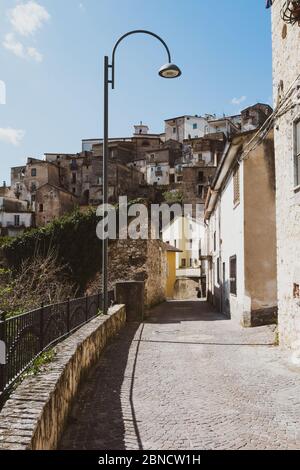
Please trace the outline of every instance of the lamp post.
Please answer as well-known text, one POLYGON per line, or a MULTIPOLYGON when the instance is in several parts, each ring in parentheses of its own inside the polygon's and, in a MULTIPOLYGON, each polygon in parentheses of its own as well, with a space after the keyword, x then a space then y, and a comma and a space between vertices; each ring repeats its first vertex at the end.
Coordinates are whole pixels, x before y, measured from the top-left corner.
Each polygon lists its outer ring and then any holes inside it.
MULTIPOLYGON (((104 124, 103 147, 103 175, 102 179, 103 189, 103 203, 105 206, 108 202, 108 117, 109 105, 108 101, 109 93, 109 84, 113 90, 115 87, 115 56, 117 48, 121 41, 128 36, 135 34, 146 34, 152 36, 160 41, 163 45, 167 53, 168 62, 160 68, 159 73, 161 77, 170 79, 179 77, 181 74, 180 68, 171 62, 171 55, 168 47, 161 37, 154 33, 146 30, 133 30, 123 35, 116 43, 113 50, 111 63, 109 63, 109 56, 104 56, 104 124)), ((103 291, 103 313, 107 315, 108 307, 108 240, 103 232, 102 251, 102 269, 103 291)), ((103 227, 103 231, 105 231, 105 227, 103 227)))

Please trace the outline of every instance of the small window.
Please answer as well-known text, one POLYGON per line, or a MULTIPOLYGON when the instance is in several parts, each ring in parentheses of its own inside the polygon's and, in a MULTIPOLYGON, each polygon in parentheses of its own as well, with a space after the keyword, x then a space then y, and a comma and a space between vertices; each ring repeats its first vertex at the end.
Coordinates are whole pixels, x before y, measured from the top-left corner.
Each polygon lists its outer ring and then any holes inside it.
POLYGON ((204 186, 202 185, 198 185, 198 196, 203 199, 204 197, 204 186))
POLYGON ((183 257, 181 261, 181 265, 184 269, 186 266, 186 259, 184 258, 183 257))
POLYGON ((229 262, 230 260, 230 293, 234 295, 238 294, 237 293, 237 257, 235 256, 231 256, 229 262))
POLYGON ((237 165, 233 173, 233 201, 234 205, 237 205, 240 201, 240 180, 239 165, 237 165))
POLYGON ((15 227, 19 227, 20 225, 20 215, 14 215, 14 223, 15 227))
POLYGON ((43 204, 39 204, 39 212, 43 212, 44 210, 43 204))
POLYGON ((190 259, 190 268, 194 267, 193 266, 193 259, 190 259))
POLYGON ((36 183, 32 183, 31 186, 31 192, 36 192, 37 186, 36 188, 36 183))
POLYGON ((194 122, 193 127, 194 130, 198 129, 198 125, 199 124, 195 123, 194 122))
POLYGON ((218 256, 217 261, 217 282, 219 286, 220 284, 220 259, 218 256))
POLYGON ((189 242, 189 249, 192 250, 193 248, 193 239, 190 239, 189 242))
POLYGON ((204 173, 203 171, 199 171, 198 174, 198 181, 202 183, 203 181, 204 183, 204 173))
POLYGON ((295 186, 299 186, 300 184, 300 120, 299 120, 295 123, 294 132, 295 136, 294 141, 295 148, 294 152, 295 158, 295 186))
POLYGON ((173 127, 173 134, 177 133, 176 132, 176 127, 173 127))
POLYGON ((36 168, 32 168, 31 171, 31 175, 32 177, 36 177, 37 176, 37 172, 36 168))

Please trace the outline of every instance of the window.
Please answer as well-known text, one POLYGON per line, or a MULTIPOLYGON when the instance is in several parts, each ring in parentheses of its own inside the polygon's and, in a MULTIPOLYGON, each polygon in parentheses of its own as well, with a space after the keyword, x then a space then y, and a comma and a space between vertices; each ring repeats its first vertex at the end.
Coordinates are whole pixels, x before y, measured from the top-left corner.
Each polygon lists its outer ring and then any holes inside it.
POLYGON ((203 157, 202 153, 199 153, 198 156, 198 161, 201 162, 203 160, 202 155, 203 157))
POLYGON ((190 259, 190 266, 192 269, 193 265, 193 259, 190 259))
POLYGON ((229 261, 230 263, 230 293, 236 295, 237 293, 237 258, 236 256, 232 256, 229 261))
POLYGON ((300 184, 300 120, 299 120, 295 123, 294 132, 295 138, 294 136, 295 141, 294 146, 295 144, 295 149, 294 153, 295 157, 295 186, 299 186, 300 184))
POLYGON ((220 284, 220 259, 218 256, 217 261, 217 282, 219 286, 220 284))
POLYGON ((43 212, 44 210, 43 204, 39 204, 39 212, 43 212))
POLYGON ((198 129, 198 127, 197 123, 195 123, 194 122, 193 127, 194 130, 198 129))
POLYGON ((77 177, 76 173, 72 173, 72 184, 76 184, 77 178, 77 177))
POLYGON ((31 186, 31 192, 35 192, 37 188, 36 187, 36 183, 32 183, 31 186))
POLYGON ((204 180, 204 175, 203 171, 199 171, 198 174, 198 180, 199 182, 203 182, 204 180))
POLYGON ((186 266, 186 259, 184 258, 183 257, 181 261, 181 265, 184 269, 186 266))
POLYGON ((199 185, 198 188, 198 196, 203 199, 204 197, 204 187, 203 185, 199 185))
POLYGON ((237 165, 233 173, 233 201, 234 205, 237 205, 240 201, 240 180, 239 169, 239 165, 237 165))
POLYGON ((193 248, 193 239, 190 239, 189 242, 189 249, 192 250, 193 248))
POLYGON ((14 223, 15 227, 19 227, 20 225, 20 215, 14 215, 14 223))
POLYGON ((36 168, 32 168, 31 171, 31 175, 32 177, 36 177, 37 176, 37 172, 36 168))
POLYGON ((176 134, 176 127, 173 127, 173 134, 176 134))

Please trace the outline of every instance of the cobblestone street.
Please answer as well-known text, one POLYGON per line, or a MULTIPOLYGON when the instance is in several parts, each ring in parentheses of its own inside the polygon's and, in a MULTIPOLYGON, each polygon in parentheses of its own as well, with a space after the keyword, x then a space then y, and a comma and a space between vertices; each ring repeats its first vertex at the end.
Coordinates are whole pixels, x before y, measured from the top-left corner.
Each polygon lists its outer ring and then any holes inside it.
POLYGON ((144 325, 128 324, 118 337, 108 346, 99 363, 91 372, 82 386, 60 445, 60 449, 145 449, 295 449, 300 447, 300 371, 292 368, 287 355, 274 346, 274 327, 261 327, 254 329, 243 329, 216 313, 204 302, 170 302, 155 308, 144 325))

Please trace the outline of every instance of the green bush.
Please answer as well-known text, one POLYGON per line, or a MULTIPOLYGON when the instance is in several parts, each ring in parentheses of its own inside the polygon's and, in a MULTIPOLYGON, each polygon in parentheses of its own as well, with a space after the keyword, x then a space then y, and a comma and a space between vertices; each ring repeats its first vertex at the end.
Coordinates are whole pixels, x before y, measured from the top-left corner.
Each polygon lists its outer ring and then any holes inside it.
POLYGON ((9 243, 13 240, 13 238, 8 236, 1 236, 0 239, 0 248, 4 245, 8 244, 9 243))
POLYGON ((16 270, 21 266, 22 262, 38 255, 46 257, 50 251, 54 249, 57 254, 60 263, 69 267, 73 278, 80 288, 84 288, 88 280, 98 271, 101 266, 101 242, 96 235, 96 228, 98 220, 95 210, 91 209, 86 213, 81 213, 77 211, 70 215, 65 216, 52 222, 45 227, 32 230, 3 245, 3 253, 11 269, 16 270))
POLYGON ((170 190, 172 191, 167 191, 163 193, 163 197, 165 202, 169 204, 173 204, 177 203, 181 204, 183 201, 183 195, 182 191, 178 190, 170 190))

